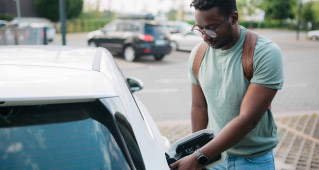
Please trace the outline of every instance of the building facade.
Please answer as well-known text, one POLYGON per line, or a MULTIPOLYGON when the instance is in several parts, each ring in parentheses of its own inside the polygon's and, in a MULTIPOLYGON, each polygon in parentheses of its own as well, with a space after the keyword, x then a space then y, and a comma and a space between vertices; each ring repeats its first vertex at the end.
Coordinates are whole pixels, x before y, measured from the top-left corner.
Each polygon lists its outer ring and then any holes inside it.
POLYGON ((0 0, 0 15, 9 14, 15 17, 17 17, 17 1, 20 1, 20 11, 21 17, 38 17, 38 15, 37 10, 35 4, 35 0, 0 0))

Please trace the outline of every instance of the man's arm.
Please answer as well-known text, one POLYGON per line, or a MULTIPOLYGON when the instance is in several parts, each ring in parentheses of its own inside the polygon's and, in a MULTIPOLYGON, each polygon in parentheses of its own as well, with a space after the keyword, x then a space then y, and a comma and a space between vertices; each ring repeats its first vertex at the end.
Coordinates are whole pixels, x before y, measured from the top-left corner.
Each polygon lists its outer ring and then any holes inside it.
POLYGON ((200 86, 201 85, 198 85, 192 84, 192 102, 191 113, 192 127, 192 131, 193 133, 200 130, 208 128, 207 127, 208 121, 207 104, 205 98, 205 97, 200 86))
MULTIPOLYGON (((240 114, 226 125, 218 135, 211 141, 200 149, 200 152, 207 156, 211 158, 224 151, 230 148, 236 144, 242 139, 255 127, 262 117, 271 103, 277 91, 273 89, 254 84, 250 84, 241 104, 240 114)), ((171 169, 177 167, 180 170, 192 169, 190 167, 198 169, 201 169, 197 161, 195 154, 192 154, 176 162, 171 165, 171 169)), ((193 89, 194 92, 194 86, 193 89)), ((196 87, 195 90, 196 93, 196 87)))
POLYGON ((219 135, 215 136, 217 137, 200 149, 201 152, 209 157, 212 157, 228 149, 236 144, 247 135, 250 131, 254 129, 268 108, 275 95, 277 90, 272 89, 258 85, 254 84, 250 84, 241 104, 240 114, 226 125, 222 130, 219 135))

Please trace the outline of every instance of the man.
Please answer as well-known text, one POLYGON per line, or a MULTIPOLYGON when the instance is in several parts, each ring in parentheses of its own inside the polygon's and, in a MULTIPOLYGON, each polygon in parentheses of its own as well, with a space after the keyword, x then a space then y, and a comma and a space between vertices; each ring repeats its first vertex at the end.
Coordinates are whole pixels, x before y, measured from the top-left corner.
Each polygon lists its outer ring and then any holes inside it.
POLYGON ((277 129, 271 111, 269 107, 277 91, 282 88, 283 82, 283 67, 281 50, 274 42, 259 35, 254 51, 253 62, 253 75, 250 81, 245 78, 241 60, 246 30, 244 27, 238 25, 238 14, 235 0, 194 0, 190 5, 195 7, 195 24, 193 30, 201 32, 203 39, 209 46, 202 61, 198 75, 198 82, 193 72, 193 63, 194 57, 199 45, 194 48, 190 55, 189 66, 189 74, 192 81, 192 103, 191 116, 193 133, 206 128, 213 129, 217 135, 214 139, 191 155, 187 156, 171 165, 171 169, 178 167, 178 170, 199 170, 204 166, 202 162, 198 161, 199 156, 211 158, 224 151, 227 151, 227 159, 221 164, 213 168, 217 169, 242 170, 252 169, 265 170, 275 170, 273 151, 278 142, 277 129))

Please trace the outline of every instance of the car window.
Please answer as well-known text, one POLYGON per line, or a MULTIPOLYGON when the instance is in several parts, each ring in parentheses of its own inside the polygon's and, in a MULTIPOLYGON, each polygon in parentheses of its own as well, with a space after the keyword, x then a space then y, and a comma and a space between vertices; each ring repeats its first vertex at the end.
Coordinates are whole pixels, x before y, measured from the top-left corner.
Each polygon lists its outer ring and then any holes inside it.
POLYGON ((104 30, 107 32, 112 32, 116 31, 117 27, 116 23, 113 22, 109 24, 104 27, 104 30))
POLYGON ((117 23, 117 27, 116 31, 124 31, 122 32, 129 31, 133 31, 133 28, 131 24, 125 23, 119 23, 118 25, 117 23))
POLYGON ((197 36, 194 32, 190 31, 186 33, 185 36, 197 36))
POLYGON ((144 170, 145 166, 143 160, 135 135, 130 123, 127 118, 125 111, 119 98, 104 98, 106 99, 101 99, 101 100, 110 110, 114 115, 115 119, 117 122, 124 139, 127 145, 134 164, 136 168, 140 170, 144 170))
POLYGON ((123 146, 120 144, 118 135, 115 131, 113 119, 107 116, 107 109, 98 101, 93 103, 61 104, 8 107, 0 107, 0 137, 1 141, 0 150, 1 155, 0 160, 0 169, 81 169, 122 170, 131 169, 123 150, 123 146))
POLYGON ((168 33, 166 27, 161 25, 145 24, 145 34, 158 35, 166 35, 168 33))

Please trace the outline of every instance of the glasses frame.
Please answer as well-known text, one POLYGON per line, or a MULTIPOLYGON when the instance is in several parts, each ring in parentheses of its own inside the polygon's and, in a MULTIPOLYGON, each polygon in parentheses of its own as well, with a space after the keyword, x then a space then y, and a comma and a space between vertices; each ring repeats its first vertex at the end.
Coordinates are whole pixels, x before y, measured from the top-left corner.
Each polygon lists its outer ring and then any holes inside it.
POLYGON ((212 38, 216 38, 217 36, 218 31, 220 30, 229 18, 229 16, 227 16, 224 20, 218 27, 217 29, 213 30, 204 28, 205 30, 196 29, 194 28, 198 25, 193 25, 192 29, 191 30, 192 32, 197 31, 199 31, 202 35, 203 36, 205 34, 210 37, 212 38), (213 33, 213 35, 209 35, 211 34, 213 33))

